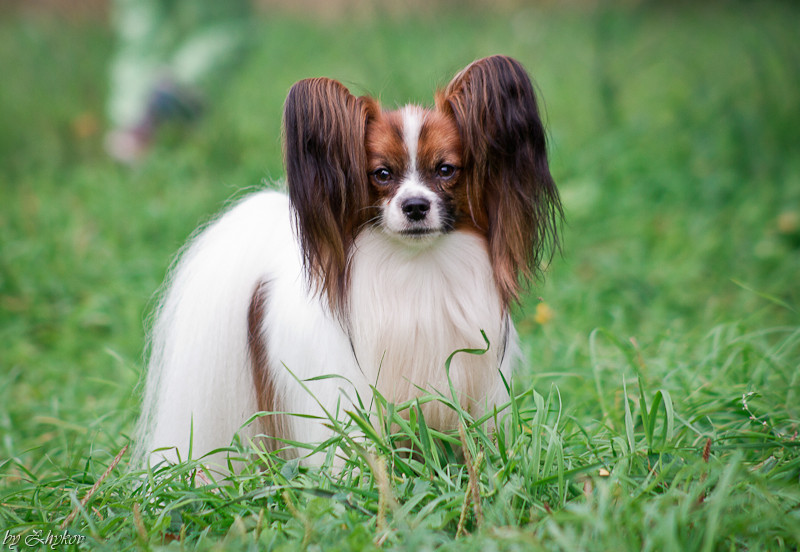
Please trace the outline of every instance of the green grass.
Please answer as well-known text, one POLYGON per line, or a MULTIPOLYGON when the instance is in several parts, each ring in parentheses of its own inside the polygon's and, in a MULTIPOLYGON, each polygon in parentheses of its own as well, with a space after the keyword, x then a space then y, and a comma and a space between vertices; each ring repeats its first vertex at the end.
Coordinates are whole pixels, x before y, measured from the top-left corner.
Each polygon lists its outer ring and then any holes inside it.
POLYGON ((149 159, 133 171, 113 165, 102 153, 102 116, 111 33, 98 21, 5 11, 0 25, 0 303, 0 536, 56 532, 77 507, 67 530, 85 537, 85 546, 104 549, 337 550, 797 550, 800 534, 800 150, 800 46, 795 36, 800 9, 788 3, 726 3, 721 5, 568 10, 528 8, 509 14, 444 13, 424 20, 392 17, 314 23, 272 13, 261 22, 256 46, 219 94, 208 117, 189 133, 168 133, 149 159), (514 378, 515 402, 504 413, 508 426, 494 439, 464 416, 467 459, 454 457, 463 437, 431 433, 413 404, 392 406, 375 397, 379 413, 355 412, 337 438, 352 460, 340 476, 263 456, 272 469, 260 473, 255 464, 226 486, 203 482, 196 465, 185 464, 148 477, 129 469, 127 453, 104 480, 101 476, 128 441, 138 409, 143 323, 170 259, 193 229, 244 189, 281 179, 279 115, 288 86, 304 77, 327 74, 392 106, 409 101, 430 103, 432 90, 469 61, 494 52, 517 56, 530 70, 545 101, 551 141, 552 169, 565 203, 564 251, 515 312, 529 366, 514 378), (376 428, 367 443, 352 443, 346 436, 358 426, 376 428), (540 296, 556 315, 549 321, 535 318, 540 296), (396 449, 410 442, 416 454, 410 458, 396 449), (79 503, 100 482, 84 506, 79 503))

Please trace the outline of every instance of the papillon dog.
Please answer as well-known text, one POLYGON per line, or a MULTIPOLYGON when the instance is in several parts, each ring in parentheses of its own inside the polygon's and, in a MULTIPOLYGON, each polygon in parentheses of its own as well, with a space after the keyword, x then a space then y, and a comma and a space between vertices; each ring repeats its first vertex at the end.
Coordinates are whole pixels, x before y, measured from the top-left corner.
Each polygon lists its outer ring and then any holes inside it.
MULTIPOLYGON (((435 98, 434 108, 409 105, 393 111, 383 110, 374 98, 354 96, 338 81, 318 77, 297 82, 288 93, 283 117, 284 151, 288 195, 267 190, 248 195, 193 237, 171 269, 153 324, 138 444, 139 453, 152 460, 198 457, 229 445, 235 434, 286 454, 300 454, 285 443, 321 443, 332 436, 327 416, 379 391, 388 401, 399 403, 433 390, 451 396, 450 381, 463 409, 476 418, 507 402, 511 371, 521 354, 509 311, 527 281, 540 273, 544 257, 558 246, 557 229, 563 212, 548 166, 545 132, 530 78, 517 60, 495 55, 469 64, 435 98), (487 349, 483 354, 457 353, 445 371, 447 358, 460 349, 487 349)), ((458 414, 440 402, 430 400, 422 408, 428 426, 442 431, 457 428, 458 414)), ((304 459, 310 465, 322 463, 319 452, 304 459)))

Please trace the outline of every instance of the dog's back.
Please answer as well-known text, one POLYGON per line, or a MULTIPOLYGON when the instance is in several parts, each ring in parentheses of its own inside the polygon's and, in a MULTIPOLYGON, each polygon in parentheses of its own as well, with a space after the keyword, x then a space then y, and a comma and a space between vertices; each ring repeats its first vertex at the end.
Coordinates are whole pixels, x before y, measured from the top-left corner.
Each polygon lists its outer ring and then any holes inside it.
MULTIPOLYGON (((288 200, 283 194, 263 192, 248 196, 196 235, 183 250, 170 272, 152 329, 143 410, 138 429, 137 452, 142 459, 159 447, 172 447, 154 454, 152 460, 186 458, 191 448, 194 457, 230 444, 231 438, 257 409, 248 349, 248 311, 255 288, 277 266, 300 273, 300 260, 296 257, 289 217, 288 200)), ((245 437, 257 432, 257 426, 252 425, 243 432, 245 437)))

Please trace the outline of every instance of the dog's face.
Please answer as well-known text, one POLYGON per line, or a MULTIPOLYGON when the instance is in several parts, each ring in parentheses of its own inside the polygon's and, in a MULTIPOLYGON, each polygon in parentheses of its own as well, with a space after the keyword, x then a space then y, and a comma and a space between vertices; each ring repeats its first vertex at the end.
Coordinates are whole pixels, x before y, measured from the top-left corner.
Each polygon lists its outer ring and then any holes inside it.
POLYGON ((442 234, 462 230, 473 231, 484 237, 501 301, 506 306, 517 298, 523 282, 539 272, 544 253, 557 243, 556 229, 562 213, 559 197, 548 167, 545 133, 529 76, 519 62, 504 56, 492 56, 474 62, 458 73, 436 97, 432 110, 413 106, 394 111, 382 111, 374 98, 354 96, 338 81, 322 78, 302 80, 290 89, 284 112, 285 158, 289 193, 296 215, 296 224, 308 279, 326 295, 335 311, 346 301, 349 263, 355 238, 370 223, 406 245, 431 244, 442 234))
POLYGON ((432 241, 439 235, 450 232, 462 221, 465 211, 462 172, 462 146, 457 126, 453 118, 435 110, 428 110, 415 106, 408 106, 397 111, 377 113, 367 124, 365 146, 368 178, 374 205, 378 212, 373 221, 386 233, 409 243, 420 244, 432 241))

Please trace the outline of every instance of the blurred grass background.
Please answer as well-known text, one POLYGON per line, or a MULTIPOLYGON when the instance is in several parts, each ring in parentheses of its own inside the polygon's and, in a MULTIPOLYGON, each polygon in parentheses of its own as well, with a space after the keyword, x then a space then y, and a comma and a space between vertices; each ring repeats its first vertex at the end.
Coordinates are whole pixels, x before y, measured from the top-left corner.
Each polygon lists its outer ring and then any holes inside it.
POLYGON ((784 435, 796 434, 798 418, 800 263, 800 8, 791 2, 627 3, 503 3, 491 9, 476 3, 421 2, 400 8, 362 3, 300 3, 262 2, 255 46, 213 95, 209 115, 188 132, 169 128, 149 157, 136 168, 120 167, 106 157, 102 147, 108 60, 115 44, 101 3, 48 2, 5 4, 0 9, 0 396, 0 487, 73 475, 96 461, 105 466, 127 440, 137 412, 144 321, 171 258, 193 229, 246 189, 281 181, 280 122, 283 98, 293 82, 311 76, 331 76, 391 107, 409 102, 432 103, 432 92, 473 59, 500 52, 520 59, 532 75, 544 103, 549 132, 552 170, 565 202, 564 254, 553 259, 545 284, 537 284, 515 314, 531 367, 519 380, 545 390, 557 383, 569 416, 579 420, 603 419, 606 408, 621 413, 622 377, 636 374, 612 352, 589 343, 593 329, 602 328, 640 354, 645 382, 669 389, 686 422, 691 444, 720 426, 704 414, 712 403, 716 414, 747 426, 737 399, 750 390, 784 435), (555 316, 536 318, 540 297, 555 316))

